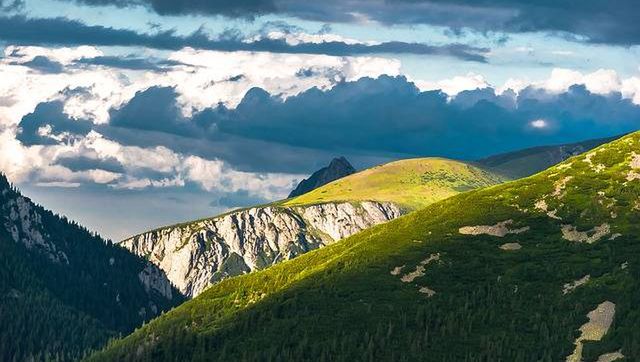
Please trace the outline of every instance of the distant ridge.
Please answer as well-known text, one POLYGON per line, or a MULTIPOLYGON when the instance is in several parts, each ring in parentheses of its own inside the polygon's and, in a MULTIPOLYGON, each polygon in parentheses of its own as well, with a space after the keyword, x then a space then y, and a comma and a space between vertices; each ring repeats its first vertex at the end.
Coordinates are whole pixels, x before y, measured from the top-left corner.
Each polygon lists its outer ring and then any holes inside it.
POLYGON ((623 135, 613 137, 587 140, 575 143, 558 145, 540 146, 500 154, 491 156, 478 160, 477 163, 503 175, 512 178, 517 178, 526 177, 542 171, 571 157, 585 152, 604 144, 610 142, 623 136, 623 135))
POLYGON ((339 157, 333 159, 328 166, 321 169, 313 173, 309 178, 302 180, 294 190, 289 194, 288 198, 299 196, 338 179, 352 174, 356 172, 352 165, 349 163, 345 157, 339 157))

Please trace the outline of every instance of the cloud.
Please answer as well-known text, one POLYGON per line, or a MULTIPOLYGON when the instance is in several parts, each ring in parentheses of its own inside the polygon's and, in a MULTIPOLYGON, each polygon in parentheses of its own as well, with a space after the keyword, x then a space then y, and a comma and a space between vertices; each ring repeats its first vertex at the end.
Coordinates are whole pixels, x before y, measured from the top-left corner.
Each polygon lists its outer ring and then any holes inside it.
POLYGON ((56 163, 73 171, 100 170, 121 174, 125 173, 125 169, 121 163, 115 158, 110 157, 102 158, 93 158, 81 155, 76 157, 72 156, 57 158, 56 163))
POLYGON ((372 44, 357 43, 353 44, 337 41, 288 43, 286 38, 260 37, 251 41, 235 36, 221 36, 213 39, 201 29, 187 36, 179 36, 173 31, 164 31, 151 34, 139 33, 131 30, 117 29, 101 26, 90 26, 78 21, 64 18, 30 18, 18 16, 0 16, 0 39, 16 45, 55 45, 136 46, 168 50, 176 50, 187 47, 207 50, 268 52, 298 54, 323 54, 337 56, 349 56, 386 53, 401 53, 425 55, 438 55, 455 57, 464 60, 478 62, 485 62, 488 49, 461 44, 435 45, 394 41, 372 44))
POLYGON ((75 61, 75 64, 99 66, 103 66, 111 68, 116 68, 130 70, 134 70, 163 71, 170 67, 182 65, 181 63, 168 60, 159 60, 151 58, 143 58, 132 55, 126 56, 108 56, 84 57, 75 61))
POLYGON ((189 0, 183 1, 161 0, 74 0, 74 2, 95 6, 113 5, 119 7, 142 6, 146 6, 153 10, 159 14, 164 15, 193 14, 214 14, 223 15, 231 17, 252 18, 257 15, 269 13, 275 11, 275 6, 272 0, 228 0, 206 1, 189 0))
MULTIPOLYGON (((294 55, 269 53, 221 52, 186 49, 165 55, 157 61, 183 64, 161 73, 150 73, 143 71, 125 73, 119 68, 89 65, 75 66, 79 59, 103 56, 95 47, 59 48, 23 47, 11 46, 5 49, 5 58, 0 59, 0 122, 1 126, 16 134, 20 122, 25 126, 24 134, 19 136, 26 144, 54 149, 58 144, 78 138, 53 130, 57 127, 48 123, 59 118, 75 122, 79 120, 90 120, 92 129, 110 139, 125 145, 137 146, 144 149, 167 145, 177 153, 196 155, 205 159, 223 159, 240 170, 283 173, 310 172, 317 163, 333 157, 333 152, 264 141, 233 135, 215 133, 215 126, 206 135, 202 128, 207 125, 204 111, 221 103, 230 108, 237 106, 249 88, 260 87, 282 100, 316 86, 322 89, 329 89, 338 82, 355 80, 363 76, 377 77, 381 74, 400 74, 399 60, 368 57, 335 57, 320 55, 294 55), (38 73, 9 63, 28 61, 37 56, 44 56, 65 65, 65 72, 57 74, 38 73), (58 102, 58 108, 49 108, 49 114, 39 112, 37 117, 22 119, 28 114, 33 113, 38 104, 58 102), (204 122, 196 129, 203 134, 200 138, 193 138, 191 122, 196 121, 195 114, 204 122), (40 123, 31 130, 25 128, 36 119, 40 123), (158 117, 149 118, 158 107, 158 117), (258 149, 263 151, 247 153, 248 149, 258 149), (310 70, 302 77, 302 70, 310 70)), ((7 169, 16 169, 13 174, 25 174, 17 168, 41 167, 31 159, 18 162, 21 157, 7 153, 7 169)), ((126 173, 138 178, 154 179, 159 176, 137 171, 140 167, 127 169, 126 173)), ((390 160, 376 155, 359 155, 368 164, 390 160)), ((99 157, 86 150, 74 151, 95 159, 99 157)), ((24 155, 34 147, 27 147, 18 154, 24 155)), ((7 148, 13 143, 5 140, 7 148)))
MULTIPOLYGON (((155 151, 144 153, 127 160, 113 152, 106 154, 127 165, 170 173, 175 171, 180 158, 172 153, 199 155, 184 161, 189 167, 184 179, 195 180, 206 189, 238 190, 218 181, 219 174, 233 175, 221 168, 222 164, 208 163, 208 159, 222 159, 247 165, 252 172, 269 169, 283 160, 272 153, 267 157, 252 156, 267 150, 306 149, 328 154, 347 151, 355 153, 377 154, 432 155, 471 159, 534 145, 567 142, 615 135, 640 128, 640 107, 618 92, 594 93, 583 84, 572 85, 562 93, 530 85, 518 93, 506 92, 499 94, 491 87, 464 91, 453 97, 439 91, 421 91, 404 77, 381 76, 348 82, 343 81, 326 90, 313 88, 285 99, 257 87, 249 90, 235 109, 220 105, 185 116, 178 106, 179 94, 171 87, 153 87, 138 93, 118 110, 112 110, 109 125, 93 126, 94 130, 120 143, 139 145, 127 152, 155 147, 155 151), (161 166, 173 158, 167 167, 161 166)), ((49 104, 41 105, 20 123, 23 130, 19 139, 27 144, 62 144, 86 134, 87 128, 83 127, 80 132, 71 127, 83 123, 53 114, 61 111, 61 103, 49 104)), ((107 150, 120 148, 99 139, 107 150)), ((158 179, 161 175, 139 174, 134 176, 158 179)))
POLYGON ((493 0, 394 0, 390 1, 368 0, 327 0, 320 3, 296 0, 197 1, 193 0, 139 0, 131 2, 120 0, 74 0, 89 5, 144 6, 162 15, 205 14, 244 18, 251 18, 266 14, 277 14, 315 21, 334 23, 357 23, 370 22, 390 25, 399 24, 428 24, 448 27, 458 33, 467 28, 482 32, 505 32, 518 33, 538 31, 573 34, 592 42, 626 45, 640 44, 640 29, 637 25, 637 15, 640 11, 640 4, 635 0, 617 0, 613 6, 610 2, 598 0, 583 0, 578 5, 565 1, 493 0))
POLYGON ((63 103, 60 101, 51 101, 53 102, 40 103, 33 112, 25 116, 19 124, 19 131, 17 139, 26 145, 51 145, 63 142, 70 142, 88 134, 93 125, 90 121, 73 119, 65 114, 63 110, 63 103))
POLYGON ((22 0, 0 0, 0 10, 7 12, 14 12, 22 10, 24 7, 24 1, 22 0))
POLYGON ((454 96, 466 90, 472 90, 486 88, 490 86, 486 80, 482 75, 471 72, 464 76, 456 76, 450 79, 439 80, 435 82, 421 81, 416 81, 415 83, 421 91, 436 90, 441 90, 450 96, 454 96))
POLYGON ((377 79, 364 78, 354 82, 341 83, 325 92, 313 89, 282 101, 272 97, 258 89, 250 91, 235 110, 221 109, 211 114, 211 121, 219 132, 268 141, 327 150, 345 148, 382 152, 393 152, 417 155, 437 155, 458 158, 472 158, 534 145, 566 142, 619 134, 640 128, 640 107, 618 93, 603 95, 592 93, 583 85, 573 85, 564 93, 557 94, 529 87, 516 96, 512 93, 497 96, 492 88, 465 92, 461 101, 450 101, 446 95, 438 91, 422 92, 404 78, 383 76, 377 79), (530 127, 532 119, 545 119, 545 127, 530 127))
POLYGON ((184 136, 194 135, 197 132, 195 126, 187 121, 183 116, 177 104, 177 94, 174 88, 170 87, 159 87, 155 86, 143 91, 137 92, 135 96, 126 104, 121 108, 110 112, 110 125, 116 127, 120 127, 151 131, 157 131, 184 136))
POLYGON ((44 56, 35 56, 34 58, 28 61, 20 63, 18 61, 10 64, 24 66, 32 69, 42 73, 46 73, 55 74, 62 73, 64 68, 62 64, 56 61, 50 59, 44 56))

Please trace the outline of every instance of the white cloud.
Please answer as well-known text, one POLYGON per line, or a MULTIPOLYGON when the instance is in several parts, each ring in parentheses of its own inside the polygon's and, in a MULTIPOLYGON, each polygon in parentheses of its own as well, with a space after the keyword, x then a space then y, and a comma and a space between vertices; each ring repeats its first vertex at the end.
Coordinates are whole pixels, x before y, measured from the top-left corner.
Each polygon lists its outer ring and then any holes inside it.
POLYGON ((260 87, 272 94, 279 94, 285 98, 299 93, 313 87, 324 89, 329 88, 342 79, 349 81, 358 79, 365 76, 376 77, 384 74, 399 75, 401 63, 397 60, 372 57, 340 57, 321 55, 289 54, 279 54, 263 52, 234 52, 202 51, 188 48, 170 54, 170 59, 194 66, 195 71, 178 68, 168 72, 155 82, 165 85, 175 85, 187 116, 191 108, 198 110, 213 106, 221 102, 230 107, 235 107, 250 88, 260 87))
POLYGON ((253 173, 238 171, 228 167, 225 163, 220 160, 206 160, 196 156, 189 156, 184 160, 183 169, 187 179, 199 183, 206 191, 212 191, 235 192, 239 190, 247 190, 250 195, 257 196, 267 199, 276 199, 284 197, 295 185, 295 181, 300 179, 300 175, 281 174, 271 173, 253 173))
POLYGON ((584 85, 587 90, 595 94, 605 95, 615 92, 620 92, 624 98, 630 99, 636 104, 640 104, 640 78, 636 77, 621 79, 615 70, 609 69, 600 69, 593 72, 584 74, 575 70, 559 68, 554 68, 547 79, 536 81, 532 81, 527 79, 511 78, 507 80, 503 86, 497 88, 497 93, 500 94, 509 89, 517 93, 529 86, 547 91, 556 94, 566 92, 572 85, 584 85))
POLYGON ((414 81, 416 85, 421 91, 440 90, 450 96, 454 96, 463 91, 470 90, 481 89, 489 87, 489 84, 483 76, 472 72, 471 72, 464 76, 456 76, 449 79, 445 79, 433 82, 431 81, 422 81, 418 80, 414 81))
POLYGON ((623 96, 627 98, 632 99, 635 104, 640 104, 640 77, 633 77, 623 80, 622 83, 621 92, 623 96))

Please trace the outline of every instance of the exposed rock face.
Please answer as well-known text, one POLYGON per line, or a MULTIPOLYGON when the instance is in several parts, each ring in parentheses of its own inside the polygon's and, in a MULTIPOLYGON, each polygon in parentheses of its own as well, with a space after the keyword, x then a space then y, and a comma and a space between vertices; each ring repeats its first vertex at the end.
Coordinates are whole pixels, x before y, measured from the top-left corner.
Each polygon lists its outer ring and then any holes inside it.
MULTIPOLYGON (((53 263, 67 265, 75 261, 69 259, 69 246, 54 230, 52 233, 44 221, 48 212, 43 208, 35 204, 28 198, 21 195, 15 190, 11 189, 3 175, 0 175, 0 224, 9 234, 14 242, 23 244, 29 251, 43 255, 53 263)), ((153 264, 147 263, 145 269, 139 273, 141 283, 147 292, 154 290, 169 300, 173 299, 172 286, 167 277, 153 264)), ((106 261, 112 266, 117 262, 113 257, 106 261)))
POLYGON ((459 233, 465 235, 480 235, 484 234, 499 237, 503 237, 509 234, 520 234, 525 232, 531 229, 527 226, 516 229, 510 229, 508 226, 514 223, 512 219, 500 222, 495 225, 486 225, 470 226, 466 226, 459 228, 459 233))
POLYGON ((146 257, 164 271, 175 286, 187 296, 194 297, 210 285, 226 278, 265 268, 280 261, 290 259, 311 250, 324 246, 378 224, 394 219, 401 215, 401 210, 392 203, 362 202, 357 204, 345 203, 333 203, 291 208, 270 206, 247 209, 214 218, 148 232, 123 241, 121 245, 138 255, 146 257))
MULTIPOLYGON (((68 264, 68 259, 64 251, 58 250, 55 243, 51 241, 46 233, 42 224, 42 218, 38 210, 26 197, 19 196, 10 197, 2 205, 2 214, 6 215, 4 221, 4 226, 15 242, 19 242, 25 245, 29 249, 41 252, 54 262, 68 264)), ((10 196, 10 191, 5 189, 2 196, 10 196)))
POLYGON ((352 174, 356 172, 352 165, 343 157, 338 158, 334 158, 327 167, 322 168, 314 173, 307 179, 300 182, 296 188, 289 194, 289 198, 301 195, 311 191, 319 187, 338 179, 352 174))

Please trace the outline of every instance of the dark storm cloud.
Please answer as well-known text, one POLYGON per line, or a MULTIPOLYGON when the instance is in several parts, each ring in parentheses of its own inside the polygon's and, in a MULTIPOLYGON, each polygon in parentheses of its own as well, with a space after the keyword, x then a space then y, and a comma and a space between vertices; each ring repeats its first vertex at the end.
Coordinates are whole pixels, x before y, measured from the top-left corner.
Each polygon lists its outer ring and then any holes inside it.
POLYGON ((214 14, 232 17, 251 18, 257 15, 270 13, 276 10, 274 3, 270 0, 218 0, 214 1, 200 0, 182 0, 178 1, 170 0, 74 0, 74 2, 95 6, 113 5, 119 7, 142 6, 146 6, 152 9, 159 14, 164 15, 203 14, 214 14))
POLYGON ((459 101, 448 102, 446 95, 436 91, 422 92, 404 78, 383 76, 377 79, 364 78, 357 81, 340 83, 328 92, 313 89, 283 102, 259 89, 250 90, 235 111, 224 110, 213 122, 218 131, 267 141, 325 149, 337 149, 343 147, 382 152, 393 152, 420 155, 439 155, 460 158, 474 158, 493 153, 541 144, 560 143, 619 134, 640 128, 640 108, 617 93, 606 96, 592 94, 582 86, 574 86, 566 93, 539 98, 528 96, 532 91, 526 89, 517 100, 511 92, 497 97, 491 89, 463 92, 459 101), (546 128, 533 128, 531 122, 537 119, 546 119, 546 128))
POLYGON ((593 42, 628 45, 640 43, 640 29, 637 25, 637 18, 640 13, 640 3, 636 0, 583 0, 578 2, 570 0, 356 0, 327 0, 320 2, 297 0, 247 0, 243 1, 167 0, 139 0, 135 1, 113 0, 74 0, 78 2, 93 5, 111 4, 122 7, 134 5, 145 6, 163 15, 206 14, 245 18, 268 14, 286 15, 309 20, 328 22, 360 22, 364 18, 387 24, 431 24, 449 27, 455 33, 467 28, 485 32, 492 31, 517 33, 536 31, 565 32, 587 37, 593 42))
POLYGON ((82 171, 98 169, 115 173, 124 173, 125 170, 121 163, 115 158, 92 158, 84 156, 77 157, 69 157, 61 158, 56 161, 57 164, 65 167, 73 171, 82 171))
MULTIPOLYGON (((640 128, 640 107, 616 93, 601 95, 590 93, 584 86, 574 85, 566 93, 554 94, 532 88, 525 89, 517 96, 510 91, 498 96, 491 88, 463 92, 452 100, 439 91, 421 92, 403 77, 383 76, 377 79, 365 78, 352 82, 340 82, 330 90, 322 91, 314 88, 284 100, 259 88, 252 88, 234 110, 221 105, 196 114, 191 118, 182 117, 176 102, 177 95, 173 89, 154 87, 139 93, 128 103, 118 110, 112 110, 110 125, 94 126, 98 132, 123 144, 146 147, 162 145, 180 153, 223 159, 238 169, 249 171, 300 171, 307 164, 339 154, 385 157, 442 156, 463 159, 475 159, 489 155, 543 144, 566 143, 587 139, 618 135, 640 128), (545 121, 544 127, 535 127, 532 122, 541 119, 545 121)), ((40 126, 48 123, 36 120, 36 113, 49 120, 50 113, 42 112, 41 105, 34 114, 25 117, 21 125, 32 123, 40 126)), ((49 138, 30 141, 52 142, 49 138)), ((35 125, 28 134, 37 134, 35 125)))
MULTIPOLYGON (((523 90, 518 98, 512 91, 499 96, 490 88, 463 92, 450 102, 446 95, 437 91, 421 92, 403 77, 383 76, 377 79, 363 78, 354 82, 341 82, 328 91, 312 89, 284 101, 259 88, 250 89, 236 109, 228 109, 223 106, 206 110, 181 123, 189 123, 198 129, 197 137, 205 142, 226 142, 227 146, 234 144, 249 158, 252 153, 260 153, 257 142, 320 150, 329 153, 347 149, 376 154, 435 155, 469 159, 534 145, 568 142, 614 135, 640 128, 640 107, 616 93, 605 96, 590 93, 584 86, 572 86, 568 92, 557 95, 530 88, 523 90), (544 118, 547 127, 535 128, 530 122, 544 118), (247 140, 254 140, 251 147, 241 147, 252 143, 247 140)), ((174 134, 179 132, 167 127, 164 131, 174 134)), ((171 97, 167 93, 165 103, 171 97)))
POLYGON ((62 73, 64 70, 64 66, 60 63, 56 61, 50 59, 45 56, 35 56, 32 60, 24 62, 13 62, 9 64, 15 65, 19 65, 23 66, 28 67, 36 71, 41 73, 54 74, 62 73))
POLYGON ((174 134, 184 136, 190 136, 195 135, 197 131, 195 125, 187 120, 183 117, 176 101, 177 95, 173 87, 152 87, 146 90, 138 92, 129 102, 119 109, 110 111, 110 125, 116 127, 121 127, 139 130, 156 131, 174 134))
POLYGON ((294 45, 289 44, 283 39, 272 39, 264 38, 251 42, 245 42, 236 31, 213 39, 202 31, 198 31, 186 36, 180 36, 171 31, 165 31, 151 34, 139 33, 134 31, 100 26, 90 26, 77 21, 64 18, 33 19, 22 16, 0 16, 0 39, 18 45, 71 45, 126 46, 137 46, 170 50, 176 50, 187 47, 209 50, 228 51, 258 51, 300 54, 321 54, 341 56, 387 53, 402 53, 426 55, 441 55, 455 57, 466 61, 485 62, 485 54, 490 50, 461 44, 435 45, 394 41, 374 45, 360 44, 349 44, 338 41, 319 43, 301 43, 294 45))
POLYGON ((85 120, 71 118, 63 112, 63 103, 60 101, 53 101, 38 104, 33 112, 24 116, 19 124, 19 131, 16 138, 26 145, 36 145, 34 144, 48 145, 57 144, 61 142, 39 131, 50 128, 50 134, 64 141, 82 136, 88 134, 92 127, 92 122, 85 120))

